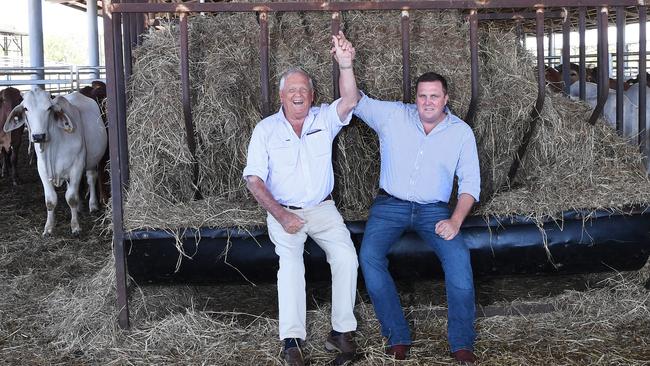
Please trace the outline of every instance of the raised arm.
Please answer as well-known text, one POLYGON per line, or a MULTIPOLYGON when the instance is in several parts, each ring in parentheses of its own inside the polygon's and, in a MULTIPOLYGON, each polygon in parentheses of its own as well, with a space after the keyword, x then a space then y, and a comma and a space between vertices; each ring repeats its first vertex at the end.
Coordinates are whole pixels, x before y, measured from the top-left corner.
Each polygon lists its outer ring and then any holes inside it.
POLYGON ((339 86, 341 99, 337 106, 337 110, 340 120, 344 120, 347 116, 356 106, 361 96, 357 87, 353 67, 353 62, 355 55, 355 50, 351 42, 346 39, 343 33, 340 30, 338 35, 332 35, 333 46, 331 52, 338 64, 340 73, 339 80, 339 86))

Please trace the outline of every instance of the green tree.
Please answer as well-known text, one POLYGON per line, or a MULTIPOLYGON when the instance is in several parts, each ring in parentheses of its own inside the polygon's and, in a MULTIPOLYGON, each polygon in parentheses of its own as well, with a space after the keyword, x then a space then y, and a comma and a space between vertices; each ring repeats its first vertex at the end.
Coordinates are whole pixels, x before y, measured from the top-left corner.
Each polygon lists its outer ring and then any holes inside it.
POLYGON ((71 36, 57 35, 45 35, 44 40, 45 64, 54 62, 61 63, 79 65, 83 65, 87 64, 84 46, 87 42, 78 35, 71 36))

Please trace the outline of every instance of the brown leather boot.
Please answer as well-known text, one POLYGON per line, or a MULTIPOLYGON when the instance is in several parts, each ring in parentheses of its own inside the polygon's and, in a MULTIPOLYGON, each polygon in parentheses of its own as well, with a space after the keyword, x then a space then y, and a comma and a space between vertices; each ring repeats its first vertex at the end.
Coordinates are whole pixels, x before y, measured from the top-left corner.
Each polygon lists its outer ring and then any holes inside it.
POLYGON ((354 341, 354 332, 346 332, 339 335, 333 336, 330 334, 327 339, 325 343, 325 349, 329 352, 337 352, 339 353, 335 359, 333 364, 338 366, 343 365, 354 360, 356 353, 356 345, 354 341))
POLYGON ((457 362, 462 365, 474 365, 478 363, 477 357, 475 355, 472 351, 461 349, 451 354, 452 358, 457 362))
POLYGON ((395 359, 396 360, 406 360, 408 356, 410 348, 410 345, 394 345, 389 347, 386 351, 387 356, 388 355, 392 355, 395 359))
POLYGON ((299 347, 292 347, 282 351, 284 362, 285 360, 285 365, 290 366, 303 366, 305 365, 303 356, 302 351, 299 347))

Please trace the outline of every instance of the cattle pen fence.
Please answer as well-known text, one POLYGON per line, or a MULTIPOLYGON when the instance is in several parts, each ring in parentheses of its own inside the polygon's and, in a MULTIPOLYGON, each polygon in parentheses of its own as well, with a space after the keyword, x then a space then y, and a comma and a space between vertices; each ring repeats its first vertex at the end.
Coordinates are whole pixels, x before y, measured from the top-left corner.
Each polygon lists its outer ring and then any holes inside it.
MULTIPOLYGON (((194 156, 196 149, 190 97, 188 20, 189 14, 231 12, 258 13, 262 112, 265 117, 270 114, 269 58, 272 51, 269 44, 268 14, 274 12, 326 12, 331 14, 331 34, 339 33, 341 11, 400 11, 397 21, 401 22, 402 68, 402 92, 404 101, 411 101, 409 21, 411 11, 439 11, 449 9, 464 11, 469 22, 469 45, 471 57, 471 97, 468 111, 464 118, 471 125, 476 115, 479 98, 479 72, 478 27, 480 22, 501 21, 517 23, 522 35, 533 34, 536 40, 537 98, 532 115, 543 108, 546 93, 544 39, 546 22, 552 21, 561 26, 563 37, 562 61, 565 92, 568 96, 570 81, 570 48, 569 35, 572 29, 577 29, 580 37, 577 62, 580 66, 580 98, 585 99, 586 72, 585 32, 588 27, 598 29, 598 49, 599 80, 608 80, 608 26, 612 21, 617 27, 615 60, 624 60, 624 25, 630 21, 639 22, 640 39, 638 55, 646 55, 646 31, 647 7, 644 0, 616 0, 605 2, 601 0, 506 0, 474 1, 462 0, 325 2, 321 1, 293 2, 224 2, 148 3, 143 1, 103 0, 103 6, 110 151, 111 167, 113 242, 116 272, 117 303, 120 310, 118 320, 120 327, 129 327, 126 250, 124 245, 131 238, 124 228, 123 193, 129 183, 129 157, 126 126, 127 114, 126 83, 132 72, 132 52, 143 39, 139 36, 146 32, 144 18, 146 13, 168 13, 178 17, 180 33, 180 73, 184 122, 189 150, 194 156)), ((639 94, 638 143, 644 153, 650 145, 646 117, 646 78, 642 76, 639 80, 639 94)), ((598 102, 588 122, 593 124, 602 112, 609 90, 606 82, 598 85, 598 102)), ((618 104, 616 126, 618 132, 623 132, 623 78, 618 78, 616 87, 618 104)), ((338 97, 338 67, 332 59, 333 97, 338 97)), ((646 74, 646 57, 638 57, 638 74, 646 74)), ((624 62, 616 62, 616 75, 624 75, 624 62)), ((194 166, 194 179, 198 168, 194 166)))
POLYGON ((65 94, 80 90, 83 86, 92 84, 90 83, 96 80, 105 81, 105 67, 101 66, 59 65, 54 66, 36 67, 14 66, 0 67, 0 87, 15 87, 23 92, 29 90, 34 87, 40 87, 54 95, 65 94))

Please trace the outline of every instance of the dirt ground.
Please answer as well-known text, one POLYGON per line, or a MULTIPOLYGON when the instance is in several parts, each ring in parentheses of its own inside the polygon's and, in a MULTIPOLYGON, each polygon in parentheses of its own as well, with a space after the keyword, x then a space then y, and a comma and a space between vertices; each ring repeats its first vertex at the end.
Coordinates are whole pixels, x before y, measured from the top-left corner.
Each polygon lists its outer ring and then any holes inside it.
MULTIPOLYGON (((57 211, 58 222, 53 237, 41 238, 45 215, 42 189, 35 166, 27 166, 25 148, 21 153, 21 186, 13 187, 7 177, 0 178, 0 365, 7 365, 173 365, 280 365, 277 335, 277 302, 275 286, 238 284, 214 286, 131 286, 131 330, 123 331, 116 326, 115 292, 110 233, 101 232, 100 215, 89 215, 86 202, 80 215, 83 232, 79 238, 72 238, 69 232, 69 213, 61 191, 57 211)), ((484 278, 476 280, 477 302, 488 309, 507 309, 513 314, 482 317, 477 321, 478 338, 476 351, 484 365, 650 365, 650 292, 643 286, 650 272, 647 266, 639 272, 554 276, 484 278), (525 313, 539 304, 544 311, 525 313)), ((383 344, 368 296, 360 289, 357 309, 359 328, 357 339, 360 349, 357 365, 403 364, 408 365, 443 365, 451 363, 447 349, 444 288, 440 280, 399 284, 406 310, 414 332, 415 341, 411 361, 397 363, 383 355, 383 344)), ((306 347, 312 365, 329 365, 334 357, 321 350, 325 335, 329 330, 328 318, 330 309, 328 283, 309 284, 309 340, 306 347)))

